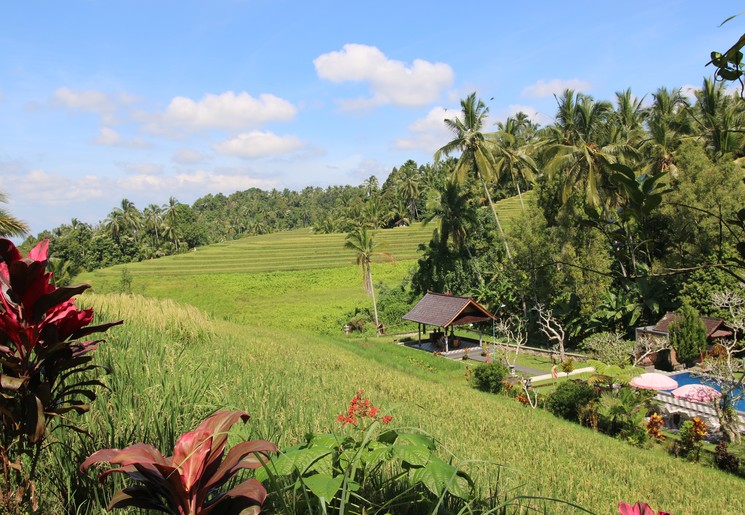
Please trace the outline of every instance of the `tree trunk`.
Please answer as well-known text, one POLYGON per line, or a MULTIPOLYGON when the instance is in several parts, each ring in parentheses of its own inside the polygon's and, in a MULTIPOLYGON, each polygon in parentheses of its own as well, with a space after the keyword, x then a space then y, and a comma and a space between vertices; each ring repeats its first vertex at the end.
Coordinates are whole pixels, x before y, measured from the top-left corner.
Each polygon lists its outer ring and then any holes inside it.
POLYGON ((486 195, 496 221, 501 238, 502 237, 505 248, 507 258, 511 263, 512 259, 511 254, 507 240, 495 208, 490 195, 486 182, 482 178, 482 183, 484 187, 486 195))
POLYGON ((518 181, 515 181, 515 185, 517 189, 519 199, 521 204, 522 210, 524 213, 525 209, 525 208, 522 195, 518 181))
POLYGON ((739 429, 739 418, 736 411, 730 406, 723 407, 720 402, 715 403, 715 408, 719 421, 721 430, 725 438, 725 440, 735 445, 739 445, 741 442, 741 437, 739 429))
POLYGON ((370 264, 368 263, 367 271, 369 284, 370 284, 370 289, 372 297, 376 330, 376 336, 380 336, 380 328, 379 319, 374 288, 374 284, 373 286, 370 264))

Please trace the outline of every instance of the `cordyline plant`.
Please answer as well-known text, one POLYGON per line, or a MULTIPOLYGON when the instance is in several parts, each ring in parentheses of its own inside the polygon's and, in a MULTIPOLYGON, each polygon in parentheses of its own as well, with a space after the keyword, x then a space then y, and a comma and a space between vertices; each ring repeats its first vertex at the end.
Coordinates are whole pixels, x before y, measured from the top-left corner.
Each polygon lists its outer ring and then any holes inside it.
POLYGON ((0 447, 3 486, 0 490, 0 500, 5 510, 11 512, 30 502, 32 508, 36 510, 35 471, 47 427, 52 420, 58 419, 61 427, 77 429, 68 418, 69 412, 82 413, 89 409, 88 403, 95 399, 94 388, 102 384, 85 373, 100 367, 92 364, 92 353, 102 340, 84 340, 90 334, 104 331, 122 321, 90 326, 94 311, 78 309, 71 299, 89 287, 84 285, 57 288, 51 282, 52 274, 46 271, 47 264, 48 240, 41 241, 24 259, 11 241, 0 238, 0 418, 2 422, 2 439, 0 447))
POLYGON ((99 476, 100 482, 113 472, 123 473, 138 484, 117 491, 107 509, 134 507, 157 510, 167 513, 180 515, 237 514, 257 514, 266 497, 266 490, 257 479, 247 479, 226 492, 220 493, 219 489, 243 469, 257 469, 267 462, 269 453, 279 452, 277 447, 269 441, 261 440, 243 442, 233 446, 225 455, 225 450, 229 429, 239 420, 246 422, 249 418, 249 414, 239 411, 221 411, 207 418, 193 431, 183 434, 176 443, 173 456, 165 457, 151 445, 140 443, 122 449, 106 449, 95 452, 81 464, 81 472, 93 464, 105 462, 120 466, 106 471, 99 476))

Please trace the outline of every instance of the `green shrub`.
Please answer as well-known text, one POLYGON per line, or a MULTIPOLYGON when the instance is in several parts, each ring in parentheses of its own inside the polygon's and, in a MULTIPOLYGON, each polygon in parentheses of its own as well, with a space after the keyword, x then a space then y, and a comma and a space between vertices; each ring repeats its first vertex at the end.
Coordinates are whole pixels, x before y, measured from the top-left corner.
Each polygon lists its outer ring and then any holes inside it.
POLYGON ((584 382, 578 381, 568 381, 560 384, 552 394, 548 397, 546 405, 548 410, 555 415, 568 420, 575 421, 579 421, 579 414, 581 409, 592 401, 597 399, 598 397, 593 387, 584 382))
POLYGON ((494 393, 499 393, 504 387, 504 380, 509 373, 508 368, 503 364, 499 362, 491 362, 493 363, 483 364, 475 368, 470 380, 473 387, 482 391, 494 393))
POLYGON ((723 441, 720 441, 715 450, 714 461, 718 468, 727 472, 735 474, 739 473, 740 460, 736 455, 728 451, 727 443, 723 441))
POLYGON ((678 361, 682 363, 691 364, 697 359, 706 348, 707 344, 706 339, 706 329, 703 323, 699 317, 698 311, 690 305, 684 304, 681 308, 673 323, 670 324, 669 331, 669 336, 671 344, 675 348, 678 361))
POLYGON ((631 357, 635 348, 635 342, 625 340, 621 334, 608 332, 599 332, 583 340, 580 345, 580 349, 590 352, 598 360, 608 365, 624 367, 631 364, 631 357))

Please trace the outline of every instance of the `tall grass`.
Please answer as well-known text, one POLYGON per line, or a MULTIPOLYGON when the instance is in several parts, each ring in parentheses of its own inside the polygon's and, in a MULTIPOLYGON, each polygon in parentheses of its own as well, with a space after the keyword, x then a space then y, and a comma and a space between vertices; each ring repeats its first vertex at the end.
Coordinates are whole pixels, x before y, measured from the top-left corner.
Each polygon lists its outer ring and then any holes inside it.
MULTIPOLYGON (((284 447, 297 443, 308 432, 326 432, 335 428, 335 418, 358 388, 363 388, 374 403, 395 417, 393 425, 420 428, 435 436, 444 452, 463 460, 480 460, 507 465, 501 480, 502 491, 566 499, 599 513, 614 513, 618 500, 644 500, 657 508, 676 513, 745 513, 745 499, 740 494, 745 483, 740 479, 647 450, 638 449, 502 397, 476 392, 464 382, 462 365, 410 349, 372 340, 365 342, 213 320, 193 308, 135 296, 84 295, 82 299, 94 307, 101 319, 127 318, 124 326, 111 328, 107 343, 102 344, 97 359, 112 369, 104 379, 111 391, 101 393, 84 422, 92 437, 71 437, 68 431, 54 433, 61 439, 49 461, 50 484, 44 484, 45 494, 54 490, 59 501, 49 512, 97 513, 114 485, 95 486, 94 481, 77 476, 76 465, 95 448, 122 447, 143 440, 169 453, 179 433, 192 429, 205 415, 222 408, 247 410, 253 417, 247 425, 235 427, 235 439, 266 438, 284 447)), ((471 466, 485 491, 496 481, 492 467, 471 466)), ((551 512, 570 513, 574 510, 552 504, 551 512)))

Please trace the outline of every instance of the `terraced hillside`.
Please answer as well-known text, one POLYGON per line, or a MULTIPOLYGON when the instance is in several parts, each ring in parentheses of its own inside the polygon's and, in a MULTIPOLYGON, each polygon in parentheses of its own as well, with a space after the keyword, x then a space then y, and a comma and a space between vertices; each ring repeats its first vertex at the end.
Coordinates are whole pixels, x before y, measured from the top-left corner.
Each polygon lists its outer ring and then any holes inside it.
MULTIPOLYGON (((218 318, 264 327, 284 328, 288 325, 300 330, 323 334, 339 334, 353 312, 361 308, 371 307, 371 302, 361 285, 361 276, 352 251, 344 249, 345 234, 315 234, 306 229, 247 238, 206 247, 185 254, 94 271, 77 277, 76 282, 90 283, 97 293, 128 291, 150 297, 166 298, 193 305, 218 318), (129 285, 123 286, 125 275, 129 276, 129 285)), ((390 254, 392 261, 380 256, 373 265, 373 277, 376 284, 397 285, 410 273, 418 256, 417 247, 430 239, 434 225, 415 224, 408 227, 376 231, 376 238, 381 244, 378 250, 390 254)), ((503 223, 506 227, 520 212, 519 199, 513 198, 497 204, 503 223)))
MULTIPOLYGON (((253 273, 325 269, 349 266, 355 263, 354 253, 344 248, 345 234, 315 234, 309 228, 291 231, 250 237, 200 248, 195 252, 189 252, 175 256, 126 265, 133 275, 177 276, 222 273, 253 273)), ((430 239, 435 223, 428 226, 418 223, 411 226, 375 231, 375 238, 380 244, 378 250, 389 255, 395 262, 410 261, 418 258, 417 247, 430 239)), ((518 197, 512 197, 496 204, 503 226, 508 227, 521 211, 518 197)), ((122 266, 95 272, 99 276, 120 275, 122 266)), ((386 257, 380 256, 375 259, 379 262, 387 261, 386 257)))

